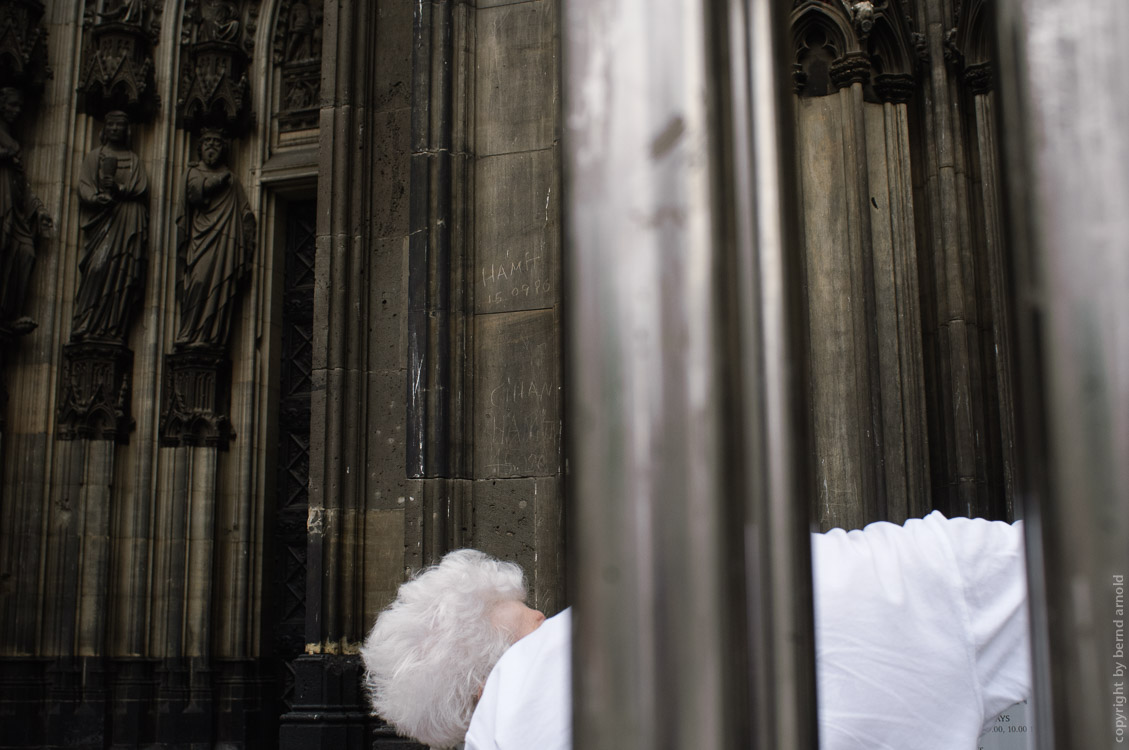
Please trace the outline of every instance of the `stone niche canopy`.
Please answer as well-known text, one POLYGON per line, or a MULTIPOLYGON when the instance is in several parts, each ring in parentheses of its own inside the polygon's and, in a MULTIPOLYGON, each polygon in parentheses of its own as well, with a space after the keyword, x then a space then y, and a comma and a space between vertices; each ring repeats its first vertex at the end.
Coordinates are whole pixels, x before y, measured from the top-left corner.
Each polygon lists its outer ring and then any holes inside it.
POLYGON ((153 49, 160 35, 161 4, 155 0, 101 0, 101 2, 88 2, 84 17, 85 38, 81 69, 77 88, 80 106, 88 114, 101 119, 110 111, 127 111, 132 122, 148 122, 154 117, 161 103, 155 89, 153 49))
POLYGON ((44 88, 46 81, 52 77, 52 72, 47 63, 47 33, 42 23, 45 8, 42 0, 8 0, 0 5, 0 87, 13 87, 21 89, 26 94, 39 94, 44 88))
POLYGON ((177 125, 193 132, 208 127, 221 128, 233 136, 239 136, 247 132, 253 122, 250 100, 251 89, 248 77, 258 12, 257 3, 228 0, 187 0, 184 8, 182 26, 182 61, 178 87, 180 93, 176 106, 177 125))

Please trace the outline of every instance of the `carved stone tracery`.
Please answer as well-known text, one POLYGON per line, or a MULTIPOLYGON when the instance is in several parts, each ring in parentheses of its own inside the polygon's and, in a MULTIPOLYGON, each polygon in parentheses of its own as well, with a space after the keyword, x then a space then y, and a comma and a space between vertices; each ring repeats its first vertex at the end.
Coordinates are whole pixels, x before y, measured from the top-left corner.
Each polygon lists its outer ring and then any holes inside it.
POLYGON ((321 76, 323 0, 283 0, 279 5, 273 44, 273 60, 281 71, 281 86, 276 111, 280 131, 284 133, 316 128, 318 123, 321 76))
POLYGON ((944 43, 946 61, 957 73, 974 96, 987 94, 992 90, 994 81, 991 60, 991 45, 985 19, 985 0, 971 0, 957 4, 954 10, 955 26, 946 33, 944 43))
POLYGON ((154 0, 106 0, 99 5, 91 2, 83 18, 87 35, 78 86, 81 107, 90 115, 101 118, 111 111, 126 111, 134 122, 146 122, 154 116, 160 104, 155 88, 152 49, 159 39, 162 5, 154 0))
POLYGON ((792 24, 795 49, 794 87, 800 96, 823 96, 860 82, 867 100, 906 101, 916 87, 916 75, 921 63, 922 36, 913 31, 913 23, 899 0, 796 0, 793 4, 792 24))
POLYGON ((9 86, 19 88, 26 94, 38 94, 53 75, 47 61, 47 32, 42 23, 45 8, 41 0, 8 0, 0 4, 0 86, 9 86))
POLYGON ((202 347, 177 351, 166 356, 160 427, 160 443, 166 446, 212 447, 226 450, 234 435, 228 415, 229 411, 231 362, 220 348, 202 347))
POLYGON ((130 391, 133 353, 122 344, 110 342, 73 342, 64 347, 63 372, 60 382, 60 394, 57 418, 57 438, 63 440, 85 439, 110 440, 120 443, 127 443, 133 423, 130 413, 130 391))
POLYGON ((243 134, 251 124, 249 69, 258 12, 255 1, 215 0, 187 0, 183 11, 182 34, 182 64, 178 89, 180 93, 177 103, 178 125, 190 130, 211 127, 223 128, 233 134, 243 134))

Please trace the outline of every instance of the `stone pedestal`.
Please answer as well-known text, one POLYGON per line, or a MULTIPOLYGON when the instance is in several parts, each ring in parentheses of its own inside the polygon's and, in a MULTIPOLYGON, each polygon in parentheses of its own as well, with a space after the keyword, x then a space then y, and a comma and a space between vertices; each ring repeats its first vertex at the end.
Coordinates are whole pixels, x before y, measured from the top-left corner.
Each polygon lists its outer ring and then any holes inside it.
POLYGON ((229 420, 230 382, 231 364, 221 348, 186 348, 166 356, 162 401, 160 441, 163 446, 209 446, 226 450, 230 441, 234 436, 229 420))
POLYGON ((106 675, 103 659, 94 658, 58 659, 48 670, 48 700, 49 708, 46 714, 46 742, 49 747, 82 748, 91 750, 104 747, 108 732, 106 705, 106 675))
POLYGON ((121 342, 106 342, 85 341, 70 343, 64 346, 57 423, 57 438, 63 440, 86 439, 112 440, 119 443, 127 443, 133 423, 130 413, 130 395, 133 352, 121 342))
POLYGON ((334 748, 338 750, 359 750, 363 748, 423 748, 416 744, 397 737, 371 716, 361 683, 362 665, 356 656, 322 655, 303 655, 293 662, 296 683, 292 710, 282 716, 279 738, 280 750, 298 750, 302 748, 334 748))
POLYGON ((5 658, 0 663, 0 734, 6 747, 35 747, 43 736, 42 706, 47 693, 46 684, 47 660, 38 658, 5 658))

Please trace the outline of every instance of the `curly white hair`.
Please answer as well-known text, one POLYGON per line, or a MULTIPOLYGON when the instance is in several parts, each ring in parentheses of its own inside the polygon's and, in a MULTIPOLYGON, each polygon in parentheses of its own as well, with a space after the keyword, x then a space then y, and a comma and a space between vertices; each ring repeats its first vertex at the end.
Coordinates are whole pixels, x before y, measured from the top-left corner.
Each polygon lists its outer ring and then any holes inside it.
POLYGON ((493 625, 491 617, 494 607, 506 601, 525 601, 526 593, 522 570, 517 564, 498 561, 477 550, 464 549, 447 553, 440 563, 423 571, 400 587, 395 601, 379 615, 362 648, 366 688, 374 710, 400 733, 436 748, 449 748, 464 740, 477 698, 492 668, 514 639, 510 633, 493 625))

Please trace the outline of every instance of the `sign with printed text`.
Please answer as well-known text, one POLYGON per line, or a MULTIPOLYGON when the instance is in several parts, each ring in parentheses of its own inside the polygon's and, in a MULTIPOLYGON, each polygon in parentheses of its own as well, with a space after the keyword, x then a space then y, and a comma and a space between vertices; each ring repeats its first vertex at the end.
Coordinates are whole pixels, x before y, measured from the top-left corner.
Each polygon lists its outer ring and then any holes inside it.
POLYGON ((1028 750, 1034 747, 1031 724, 1028 714, 1028 705, 1025 701, 1013 706, 998 716, 992 726, 980 737, 978 745, 979 750, 1028 750))

